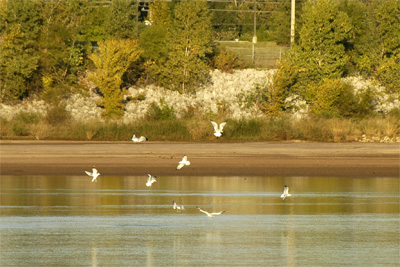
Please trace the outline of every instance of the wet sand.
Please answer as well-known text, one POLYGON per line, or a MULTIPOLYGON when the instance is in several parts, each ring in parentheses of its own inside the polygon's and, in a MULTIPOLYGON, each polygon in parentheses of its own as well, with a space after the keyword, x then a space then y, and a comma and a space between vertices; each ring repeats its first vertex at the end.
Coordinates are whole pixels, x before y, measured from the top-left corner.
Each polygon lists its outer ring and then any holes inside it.
POLYGON ((213 143, 161 142, 148 142, 136 144, 131 142, 80 142, 58 141, 0 141, 0 175, 84 175, 84 171, 96 167, 102 175, 113 176, 129 176, 142 175, 147 172, 157 175, 212 176, 310 176, 335 177, 400 177, 400 144, 362 143, 323 143, 289 142, 213 143), (183 155, 187 155, 191 165, 176 171, 176 167, 183 155))

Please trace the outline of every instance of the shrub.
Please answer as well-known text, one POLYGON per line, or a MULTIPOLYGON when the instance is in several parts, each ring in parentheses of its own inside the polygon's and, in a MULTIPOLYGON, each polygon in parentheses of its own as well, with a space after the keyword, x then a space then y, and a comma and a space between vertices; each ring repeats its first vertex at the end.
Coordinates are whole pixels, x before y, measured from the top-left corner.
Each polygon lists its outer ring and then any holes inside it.
POLYGON ((218 46, 216 49, 216 52, 213 58, 212 63, 213 67, 217 69, 223 71, 221 72, 233 73, 234 69, 236 69, 243 68, 245 64, 240 59, 237 53, 233 51, 231 51, 225 47, 218 46))
POLYGON ((168 140, 173 140, 177 141, 190 140, 190 134, 186 125, 184 121, 178 120, 159 120, 157 121, 142 121, 139 125, 135 127, 135 131, 142 133, 150 140, 161 140, 159 141, 168 140))
POLYGON ((311 112, 316 115, 327 117, 332 117, 351 114, 353 112, 354 96, 351 91, 351 88, 342 83, 340 79, 323 79, 322 83, 311 85, 309 89, 311 97, 312 105, 311 112))
POLYGON ((377 78, 386 89, 387 93, 400 93, 400 51, 399 54, 396 58, 395 56, 388 58, 383 59, 379 67, 377 68, 376 75, 377 78))
POLYGON ((46 120, 49 124, 54 125, 61 124, 67 122, 70 118, 70 114, 65 108, 65 104, 60 103, 58 104, 57 104, 48 109, 47 114, 45 118, 46 120))
POLYGON ((245 119, 242 119, 238 120, 228 120, 228 121, 224 129, 224 135, 228 137, 229 138, 241 140, 250 140, 260 136, 263 127, 263 123, 261 120, 253 119, 243 120, 245 119))
POLYGON ((40 119, 38 115, 34 113, 20 113, 14 118, 13 122, 12 129, 15 135, 20 136, 28 136, 30 133, 30 128, 29 130, 30 125, 38 123, 40 119))
POLYGON ((157 104, 153 102, 150 107, 147 115, 147 119, 152 120, 171 120, 175 118, 174 110, 172 106, 171 108, 162 97, 160 100, 160 105, 157 105, 157 104))
POLYGON ((255 91, 259 92, 259 96, 258 104, 262 111, 267 114, 271 115, 275 115, 279 113, 284 109, 284 105, 285 101, 284 101, 288 94, 288 90, 286 90, 286 86, 282 86, 282 80, 281 78, 282 72, 280 69, 272 78, 271 75, 267 75, 265 82, 261 84, 256 84, 255 91))

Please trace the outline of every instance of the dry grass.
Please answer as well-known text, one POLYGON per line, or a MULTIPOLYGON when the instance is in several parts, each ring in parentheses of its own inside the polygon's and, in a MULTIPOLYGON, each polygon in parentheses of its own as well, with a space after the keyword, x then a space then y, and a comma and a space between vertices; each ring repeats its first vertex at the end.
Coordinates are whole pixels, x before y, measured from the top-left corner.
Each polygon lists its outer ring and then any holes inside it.
POLYGON ((53 126, 47 123, 43 120, 42 120, 38 122, 39 123, 29 125, 29 131, 32 136, 37 140, 42 140, 48 137, 52 136, 52 134, 53 126))
MULTIPOLYGON (((94 121, 89 123, 67 122, 62 125, 50 125, 47 119, 10 121, 1 120, 1 138, 18 139, 33 136, 36 140, 48 139, 129 141, 133 133, 147 137, 152 141, 217 141, 213 134, 213 128, 210 122, 210 118, 219 123, 225 120, 225 115, 223 111, 219 115, 201 116, 195 112, 183 119, 161 120, 145 120, 127 125, 120 123, 94 121)), ((359 140, 379 142, 383 140, 399 140, 400 132, 400 123, 395 116, 365 118, 361 120, 356 120, 341 118, 335 118, 327 119, 319 117, 312 117, 296 120, 286 114, 282 116, 243 120, 228 119, 222 138, 218 139, 219 142, 242 141, 285 141, 296 140, 330 142, 348 142, 359 140)))
POLYGON ((337 118, 333 118, 326 121, 326 127, 330 129, 333 140, 335 142, 353 141, 356 140, 352 136, 353 129, 353 125, 351 121, 349 120, 345 120, 337 118), (352 140, 348 140, 352 138, 353 138, 352 140))

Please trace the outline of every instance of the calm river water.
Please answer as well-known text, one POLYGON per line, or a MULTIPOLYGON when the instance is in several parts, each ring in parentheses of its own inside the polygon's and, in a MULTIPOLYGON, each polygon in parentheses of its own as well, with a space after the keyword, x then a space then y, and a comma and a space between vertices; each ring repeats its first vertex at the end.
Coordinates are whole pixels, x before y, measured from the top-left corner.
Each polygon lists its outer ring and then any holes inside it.
POLYGON ((282 177, 159 177, 152 187, 146 187, 146 175, 142 177, 122 177, 100 176, 97 183, 92 183, 90 177, 4 176, 0 178, 1 191, 0 266, 351 266, 400 266, 400 255, 399 178, 328 178, 282 177), (208 211, 226 211, 221 215, 210 218, 197 210, 197 206, 208 211), (292 195, 283 201, 280 197, 286 183, 292 195), (185 206, 184 212, 178 212, 172 208, 172 200, 185 206))

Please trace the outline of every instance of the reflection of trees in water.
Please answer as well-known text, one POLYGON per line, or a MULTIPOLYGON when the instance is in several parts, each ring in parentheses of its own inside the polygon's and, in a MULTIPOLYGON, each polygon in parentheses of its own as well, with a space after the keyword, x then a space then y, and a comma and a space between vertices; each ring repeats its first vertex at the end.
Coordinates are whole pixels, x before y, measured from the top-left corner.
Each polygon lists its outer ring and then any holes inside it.
MULTIPOLYGON (((7 197, 2 197, 2 205, 36 207, 31 212, 39 212, 44 215, 58 212, 67 215, 77 214, 94 215, 117 215, 137 213, 154 214, 169 214, 173 212, 172 205, 172 199, 185 206, 184 214, 199 214, 195 207, 199 206, 210 212, 225 210, 227 214, 281 214, 285 215, 296 214, 377 213, 388 213, 399 212, 398 199, 399 180, 395 178, 336 178, 302 177, 209 177, 159 176, 158 182, 151 189, 145 186, 147 176, 127 176, 123 177, 103 175, 98 183, 91 183, 90 179, 83 172, 82 176, 60 176, 54 177, 30 176, 2 177, 1 182, 2 194, 7 193, 7 197), (280 195, 284 184, 289 185, 292 196, 282 201, 280 195)), ((22 212, 16 209, 9 212, 22 212)))

